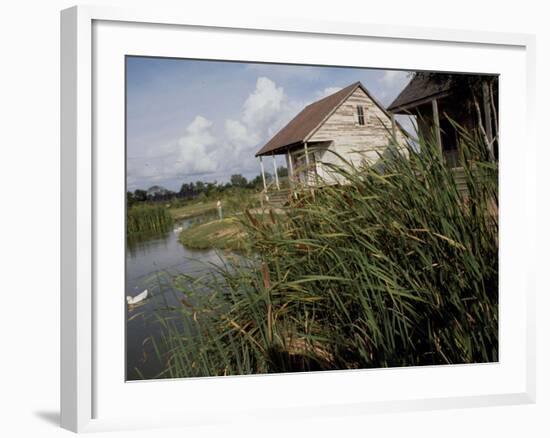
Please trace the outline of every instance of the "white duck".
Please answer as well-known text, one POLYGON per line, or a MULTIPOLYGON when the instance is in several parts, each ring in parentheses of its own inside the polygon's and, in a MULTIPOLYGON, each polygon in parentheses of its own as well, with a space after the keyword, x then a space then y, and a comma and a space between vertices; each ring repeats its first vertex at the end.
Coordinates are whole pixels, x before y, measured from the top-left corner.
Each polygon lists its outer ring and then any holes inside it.
POLYGON ((146 299, 148 295, 148 291, 146 288, 144 291, 133 297, 131 296, 127 296, 126 299, 128 304, 131 305, 137 304, 146 299))

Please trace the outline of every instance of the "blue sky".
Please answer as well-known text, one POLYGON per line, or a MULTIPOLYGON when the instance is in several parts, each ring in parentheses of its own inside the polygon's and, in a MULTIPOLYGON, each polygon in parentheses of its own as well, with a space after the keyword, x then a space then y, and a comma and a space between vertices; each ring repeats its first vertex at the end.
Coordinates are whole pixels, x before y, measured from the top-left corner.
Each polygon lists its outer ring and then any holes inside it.
MULTIPOLYGON (((247 63, 135 57, 128 57, 126 61, 127 97, 127 180, 128 190, 160 185, 172 190, 179 190, 181 183, 200 180, 226 182, 232 173, 240 173, 250 179, 259 173, 259 164, 254 155, 272 136, 306 105, 356 81, 361 81, 382 104, 388 105, 409 81, 408 72, 397 71, 334 67, 247 63)), ((267 169, 272 170, 272 163, 267 163, 267 169)))

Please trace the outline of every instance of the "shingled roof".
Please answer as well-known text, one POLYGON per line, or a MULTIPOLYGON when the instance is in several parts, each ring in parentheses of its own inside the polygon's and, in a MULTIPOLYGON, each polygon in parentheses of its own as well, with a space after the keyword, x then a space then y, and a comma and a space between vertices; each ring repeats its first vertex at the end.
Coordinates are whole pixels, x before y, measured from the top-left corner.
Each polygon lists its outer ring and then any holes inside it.
POLYGON ((356 82, 335 93, 313 103, 307 106, 273 137, 256 153, 256 157, 265 155, 269 155, 277 151, 300 144, 308 140, 313 134, 328 118, 359 86, 381 110, 389 116, 386 110, 368 91, 360 82, 356 82))
POLYGON ((433 81, 426 75, 415 75, 392 103, 388 106, 388 111, 396 113, 405 112, 419 105, 427 102, 434 98, 441 97, 448 94, 451 89, 451 79, 440 81, 433 81))

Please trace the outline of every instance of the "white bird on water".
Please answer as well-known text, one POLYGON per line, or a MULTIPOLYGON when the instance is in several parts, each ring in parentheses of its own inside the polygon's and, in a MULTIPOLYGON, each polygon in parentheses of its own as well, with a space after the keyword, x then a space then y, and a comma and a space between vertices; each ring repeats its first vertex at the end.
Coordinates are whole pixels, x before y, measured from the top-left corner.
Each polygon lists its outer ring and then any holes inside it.
POLYGON ((131 296, 127 296, 126 298, 127 302, 129 305, 133 305, 139 303, 147 298, 148 294, 148 290, 146 288, 144 291, 137 295, 133 297, 131 296))

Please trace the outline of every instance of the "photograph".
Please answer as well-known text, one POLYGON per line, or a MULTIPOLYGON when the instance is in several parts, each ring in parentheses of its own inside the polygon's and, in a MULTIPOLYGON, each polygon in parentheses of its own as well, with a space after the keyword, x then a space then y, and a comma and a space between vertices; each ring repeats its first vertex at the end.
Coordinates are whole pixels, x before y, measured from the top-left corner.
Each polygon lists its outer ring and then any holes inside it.
POLYGON ((411 71, 355 66, 288 64, 125 55, 126 244, 125 291, 116 291, 125 307, 126 381, 211 377, 490 363, 499 362, 499 76, 472 72, 411 71))
POLYGON ((348 0, 335 3, 285 0, 269 3, 255 1, 99 0, 81 3, 33 0, 5 3, 1 32, 6 67, 2 69, 2 239, 4 257, 2 335, 2 437, 63 438, 72 433, 95 437, 328 438, 373 435, 388 438, 550 437, 550 381, 545 372, 550 366, 550 296, 546 279, 550 244, 550 150, 544 115, 550 93, 550 29, 545 4, 468 0, 446 5, 434 0, 379 2, 348 0))

